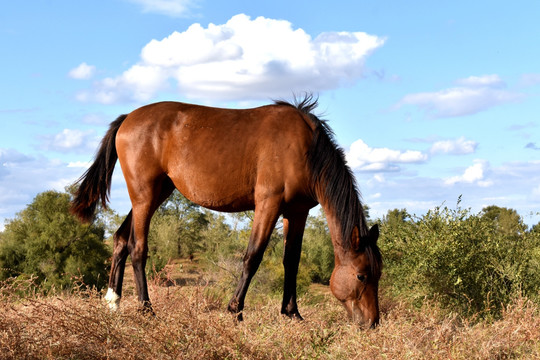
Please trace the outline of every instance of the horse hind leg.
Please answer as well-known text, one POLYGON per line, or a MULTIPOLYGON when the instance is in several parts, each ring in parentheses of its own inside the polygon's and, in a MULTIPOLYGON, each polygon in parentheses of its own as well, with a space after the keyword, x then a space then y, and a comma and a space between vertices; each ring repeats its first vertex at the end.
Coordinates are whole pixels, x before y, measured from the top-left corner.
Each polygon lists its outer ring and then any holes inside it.
POLYGON ((108 290, 104 298, 105 301, 111 310, 117 310, 119 307, 121 297, 123 280, 126 260, 128 255, 128 244, 131 233, 132 223, 132 211, 130 211, 121 225, 114 235, 114 246, 111 267, 108 290))

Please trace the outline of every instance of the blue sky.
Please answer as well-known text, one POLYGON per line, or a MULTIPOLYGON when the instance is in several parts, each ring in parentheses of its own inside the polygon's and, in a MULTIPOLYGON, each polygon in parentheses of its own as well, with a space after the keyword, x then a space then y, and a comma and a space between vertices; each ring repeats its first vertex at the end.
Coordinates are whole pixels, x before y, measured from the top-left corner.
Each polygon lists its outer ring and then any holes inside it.
MULTIPOLYGON (((419 215, 442 203, 453 207, 461 194, 463 206, 476 212, 491 204, 517 209, 528 225, 540 221, 540 22, 540 1, 408 1, 303 1, 119 0, 80 2, 58 0, 53 2, 5 3, 0 14, 0 38, 2 42, 0 61, 0 223, 15 216, 41 191, 64 188, 83 173, 108 125, 116 117, 149 102, 174 100, 226 107, 250 107, 268 103, 273 98, 290 99, 293 91, 310 91, 319 94, 320 112, 329 120, 356 176, 365 202, 370 206, 372 217, 382 217, 389 209, 402 208, 419 215)), ((115 172, 110 206, 124 214, 130 206, 120 170, 115 172)))

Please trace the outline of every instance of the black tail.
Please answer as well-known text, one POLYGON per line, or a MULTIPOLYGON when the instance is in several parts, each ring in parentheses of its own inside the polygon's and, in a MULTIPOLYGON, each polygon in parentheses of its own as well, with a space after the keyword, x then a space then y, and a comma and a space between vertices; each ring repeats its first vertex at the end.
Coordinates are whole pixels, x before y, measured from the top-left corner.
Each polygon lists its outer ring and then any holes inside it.
POLYGON ((108 200, 110 191, 112 174, 118 157, 116 152, 115 141, 116 135, 119 128, 128 115, 121 115, 115 121, 111 123, 108 131, 102 140, 93 164, 90 167, 77 181, 78 186, 71 204, 70 212, 82 221, 87 222, 91 221, 94 215, 98 202, 100 202, 104 208, 108 200))

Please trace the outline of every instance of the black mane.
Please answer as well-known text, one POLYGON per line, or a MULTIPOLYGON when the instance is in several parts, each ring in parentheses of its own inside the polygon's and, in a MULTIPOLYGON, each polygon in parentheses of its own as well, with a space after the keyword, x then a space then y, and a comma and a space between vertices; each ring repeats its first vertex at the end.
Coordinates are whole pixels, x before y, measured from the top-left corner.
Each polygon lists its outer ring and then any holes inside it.
MULTIPOLYGON (((358 226, 360 238, 368 236, 368 229, 356 182, 351 170, 346 163, 344 151, 337 144, 333 132, 326 121, 319 119, 313 112, 319 101, 310 94, 306 94, 303 99, 295 99, 294 105, 285 101, 275 101, 276 105, 292 106, 308 116, 315 127, 313 141, 307 153, 308 162, 311 172, 312 181, 315 185, 317 197, 323 197, 341 221, 342 247, 349 251, 352 247, 351 241, 354 227, 358 226)), ((366 247, 354 250, 361 251, 366 247)))

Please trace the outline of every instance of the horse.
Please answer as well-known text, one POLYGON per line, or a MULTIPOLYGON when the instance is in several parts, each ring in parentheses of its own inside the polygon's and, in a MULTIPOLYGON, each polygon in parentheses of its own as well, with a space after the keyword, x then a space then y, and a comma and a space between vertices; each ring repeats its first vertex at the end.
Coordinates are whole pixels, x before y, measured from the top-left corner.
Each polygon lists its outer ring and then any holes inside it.
POLYGON ((378 226, 368 227, 354 176, 346 163, 343 149, 338 146, 334 134, 325 120, 319 119, 313 112, 319 100, 308 94, 292 103, 280 100, 269 105, 248 109, 226 109, 176 102, 160 102, 141 107, 126 115, 122 115, 112 122, 101 143, 92 164, 76 183, 77 187, 71 205, 71 212, 84 222, 92 221, 97 205, 107 206, 115 163, 119 160, 132 205, 130 212, 114 235, 114 246, 108 288, 105 299, 111 309, 119 309, 125 265, 128 252, 131 257, 138 297, 143 311, 154 313, 149 297, 145 271, 148 249, 147 239, 151 217, 160 204, 169 197, 175 188, 189 200, 208 209, 226 212, 254 211, 253 223, 239 282, 227 309, 241 320, 248 287, 260 264, 278 217, 283 216, 284 253, 283 257, 284 279, 281 313, 291 318, 302 319, 297 306, 296 282, 304 230, 309 210, 320 204, 326 216, 334 250, 335 265, 330 282, 331 292, 344 306, 350 318, 374 328, 379 321, 378 285, 382 270, 382 258, 377 243, 379 232, 378 226))

